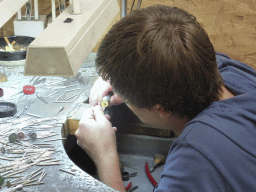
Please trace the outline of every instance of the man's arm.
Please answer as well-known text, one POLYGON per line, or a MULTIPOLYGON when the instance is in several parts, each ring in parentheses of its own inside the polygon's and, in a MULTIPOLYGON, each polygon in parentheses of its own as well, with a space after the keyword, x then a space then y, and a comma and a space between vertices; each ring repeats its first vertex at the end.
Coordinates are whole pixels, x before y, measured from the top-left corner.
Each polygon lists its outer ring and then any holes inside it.
POLYGON ((96 107, 87 109, 83 114, 82 118, 79 123, 79 128, 76 132, 77 141, 78 145, 82 147, 92 159, 95 163, 98 171, 99 176, 101 181, 111 187, 122 192, 125 192, 125 187, 124 187, 119 166, 119 159, 117 151, 115 130, 117 128, 113 128, 111 123, 109 122, 102 109, 98 104, 96 107))
POLYGON ((119 158, 117 153, 115 154, 109 155, 103 159, 96 163, 97 168, 100 180, 100 181, 117 190, 123 192, 125 192, 125 188, 121 177, 121 173, 119 165, 119 158))

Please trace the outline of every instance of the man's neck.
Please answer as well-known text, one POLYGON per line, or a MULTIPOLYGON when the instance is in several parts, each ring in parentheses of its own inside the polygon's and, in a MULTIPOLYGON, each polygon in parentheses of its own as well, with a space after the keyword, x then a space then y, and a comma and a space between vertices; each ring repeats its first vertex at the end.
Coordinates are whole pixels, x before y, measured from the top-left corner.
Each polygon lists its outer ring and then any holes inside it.
MULTIPOLYGON (((185 118, 181 118, 181 119, 177 117, 173 117, 172 122, 172 126, 175 127, 175 130, 174 130, 177 135, 179 135, 183 130, 185 126, 188 122, 189 120, 185 118)), ((231 98, 235 96, 231 91, 224 86, 222 86, 222 93, 219 99, 220 100, 230 99, 231 98)))
POLYGON ((229 99, 235 96, 233 93, 224 86, 222 86, 222 94, 219 99, 220 100, 221 100, 229 99))

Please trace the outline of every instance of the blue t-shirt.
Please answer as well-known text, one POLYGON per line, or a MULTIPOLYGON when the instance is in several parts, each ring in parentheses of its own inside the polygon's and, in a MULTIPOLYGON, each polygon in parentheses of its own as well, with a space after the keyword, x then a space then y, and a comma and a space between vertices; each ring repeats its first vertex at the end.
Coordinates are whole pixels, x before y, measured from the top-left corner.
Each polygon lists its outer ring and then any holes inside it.
POLYGON ((230 99, 213 102, 209 107, 200 113, 192 120, 188 123, 182 133, 175 141, 170 149, 164 169, 161 175, 161 179, 158 187, 154 192, 185 192, 189 191, 202 192, 220 192, 224 191, 247 192, 252 192, 256 191, 256 71, 252 68, 242 62, 236 61, 223 54, 216 53, 218 67, 225 84, 236 96, 230 99))

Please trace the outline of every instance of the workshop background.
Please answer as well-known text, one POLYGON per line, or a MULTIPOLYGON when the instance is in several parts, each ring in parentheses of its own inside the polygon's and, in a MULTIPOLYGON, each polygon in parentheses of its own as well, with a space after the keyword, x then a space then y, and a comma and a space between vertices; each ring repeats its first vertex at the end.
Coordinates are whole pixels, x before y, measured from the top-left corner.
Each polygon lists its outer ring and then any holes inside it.
MULTIPOLYGON (((141 6, 142 8, 157 4, 162 4, 182 8, 196 16, 198 21, 203 25, 209 36, 214 46, 216 51, 226 53, 234 59, 244 62, 256 69, 256 0, 143 0, 141 6)), ((39 0, 39 15, 47 15, 51 14, 51 0, 39 0)), ((5 36, 13 36, 13 21, 15 17, 14 15, 0 30, 0 37, 5 36)), ((127 13, 129 13, 134 0, 127 0, 127 13)), ((118 14, 112 24, 120 19, 120 14, 118 14)), ((99 41, 93 50, 93 52, 97 52, 99 41)), ((137 8, 137 0, 135 0, 134 8, 137 8)), ((56 7, 58 2, 56 1, 56 7)))

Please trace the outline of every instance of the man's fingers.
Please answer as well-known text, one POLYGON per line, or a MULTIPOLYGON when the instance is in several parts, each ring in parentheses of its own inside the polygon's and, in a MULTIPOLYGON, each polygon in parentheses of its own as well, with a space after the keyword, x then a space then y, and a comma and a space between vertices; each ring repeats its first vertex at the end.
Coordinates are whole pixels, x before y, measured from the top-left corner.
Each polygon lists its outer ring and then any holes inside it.
POLYGON ((95 106, 98 104, 98 101, 101 101, 103 97, 109 94, 109 92, 112 92, 113 90, 109 82, 104 81, 100 76, 95 82, 90 92, 89 99, 89 103, 90 107, 95 106))
POLYGON ((99 105, 98 105, 94 107, 94 112, 95 120, 98 122, 104 121, 107 120, 107 119, 101 106, 99 105))
POLYGON ((105 115, 105 116, 108 120, 109 122, 111 119, 110 115, 106 114, 105 115))
POLYGON ((86 109, 83 113, 82 117, 80 121, 86 121, 90 119, 93 119, 93 121, 95 117, 94 116, 94 111, 93 113, 94 108, 90 108, 86 109))
POLYGON ((117 132, 117 128, 115 127, 113 127, 114 132, 117 132))

